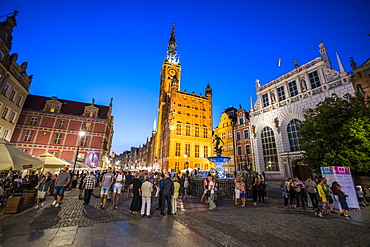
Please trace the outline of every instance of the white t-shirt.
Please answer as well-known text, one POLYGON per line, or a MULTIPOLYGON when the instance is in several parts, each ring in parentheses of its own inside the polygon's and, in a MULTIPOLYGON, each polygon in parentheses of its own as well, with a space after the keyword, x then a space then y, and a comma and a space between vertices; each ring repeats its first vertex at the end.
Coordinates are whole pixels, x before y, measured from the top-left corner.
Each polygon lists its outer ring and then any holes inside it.
POLYGON ((214 189, 215 183, 212 181, 209 182, 209 187, 210 189, 212 185, 211 194, 214 194, 214 189))
MULTIPOLYGON (((125 178, 124 174, 117 174, 116 177, 116 182, 123 182, 123 181, 125 178)), ((123 183, 116 183, 121 185, 123 183)))

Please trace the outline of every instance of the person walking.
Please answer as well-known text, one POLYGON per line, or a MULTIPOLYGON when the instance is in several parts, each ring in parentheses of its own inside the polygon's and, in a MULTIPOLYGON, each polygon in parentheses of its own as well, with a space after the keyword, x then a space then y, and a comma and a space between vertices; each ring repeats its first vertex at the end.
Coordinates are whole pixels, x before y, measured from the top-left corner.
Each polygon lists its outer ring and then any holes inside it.
POLYGON ((62 201, 64 196, 64 192, 66 188, 70 182, 71 181, 71 177, 67 167, 64 167, 62 171, 59 174, 55 181, 54 192, 54 200, 52 204, 53 206, 58 207, 59 207, 62 201))
POLYGON ((258 188, 258 199, 259 197, 258 201, 260 205, 261 203, 262 202, 263 207, 265 204, 265 199, 264 199, 266 191, 266 186, 264 182, 264 179, 259 179, 258 188))
POLYGON ((139 206, 140 202, 141 188, 142 184, 139 178, 140 177, 140 173, 136 172, 135 177, 132 182, 132 187, 133 197, 130 208, 130 213, 134 213, 138 212, 141 208, 139 206))
POLYGON ((121 194, 122 188, 125 183, 125 177, 123 173, 123 169, 120 169, 118 173, 116 174, 115 178, 115 182, 113 188, 113 207, 116 208, 118 207, 118 202, 121 194))
POLYGON ((286 182, 283 181, 281 185, 280 184, 280 189, 282 193, 282 195, 284 199, 284 206, 286 210, 288 207, 289 194, 286 186, 286 182))
POLYGON ((78 198, 80 199, 82 198, 83 188, 83 183, 86 176, 86 175, 87 174, 83 173, 80 178, 79 181, 80 179, 78 187, 79 191, 79 195, 78 198))
POLYGON ((325 215, 329 215, 328 208, 328 203, 324 189, 325 185, 323 184, 323 180, 320 180, 318 184, 317 183, 317 187, 318 195, 319 197, 322 202, 322 214, 325 215))
POLYGON ((177 202, 179 195, 180 187, 180 183, 177 181, 179 180, 176 176, 174 179, 174 191, 173 195, 171 199, 172 207, 172 212, 170 213, 175 214, 177 213, 177 202))
POLYGON ((295 194, 297 201, 297 208, 301 207, 300 206, 300 198, 302 203, 302 208, 305 209, 305 202, 303 194, 304 184, 297 178, 299 177, 295 177, 293 182, 295 194))
POLYGON ((173 194, 174 189, 173 182, 170 180, 169 175, 167 172, 164 176, 165 178, 163 181, 162 186, 160 189, 162 194, 161 209, 161 210, 160 214, 163 216, 165 215, 164 211, 165 207, 165 203, 167 203, 167 214, 171 215, 172 213, 171 197, 173 194))
POLYGON ((209 210, 211 210, 212 211, 216 209, 216 206, 214 202, 214 188, 215 184, 212 179, 211 179, 209 183, 208 190, 209 191, 210 191, 209 197, 208 198, 209 206, 209 210))
POLYGON ((36 187, 35 187, 37 190, 36 202, 36 206, 35 208, 37 209, 44 206, 44 202, 46 197, 46 194, 49 192, 53 182, 52 178, 51 180, 52 174, 49 172, 47 172, 44 177, 41 178, 38 183, 36 187))
POLYGON ((293 178, 289 178, 287 182, 286 180, 286 187, 289 195, 291 207, 292 208, 296 209, 297 208, 296 204, 296 200, 294 186, 292 179, 293 178))
POLYGON ((103 175, 101 185, 100 183, 101 189, 100 196, 101 200, 101 204, 100 208, 104 210, 106 206, 107 198, 107 196, 111 187, 115 180, 115 176, 114 175, 112 172, 112 168, 110 167, 108 167, 107 171, 108 172, 103 175))
POLYGON ((83 182, 82 187, 83 187, 85 191, 84 192, 84 204, 82 205, 88 205, 90 201, 92 193, 92 192, 96 186, 96 179, 93 173, 94 172, 90 172, 85 178, 83 182))
POLYGON ((253 204, 255 206, 259 206, 257 205, 258 189, 258 178, 256 177, 253 178, 252 188, 252 192, 253 204))
POLYGON ((153 184, 149 182, 149 176, 145 176, 144 180, 146 181, 142 184, 141 189, 142 204, 141 209, 141 216, 143 217, 146 215, 149 219, 151 216, 150 212, 151 208, 151 195, 153 191, 153 184), (145 213, 146 211, 146 214, 145 213))
POLYGON ((313 209, 318 209, 318 201, 317 188, 317 184, 313 181, 311 177, 307 177, 307 179, 304 184, 304 185, 306 188, 310 199, 312 204, 313 209))

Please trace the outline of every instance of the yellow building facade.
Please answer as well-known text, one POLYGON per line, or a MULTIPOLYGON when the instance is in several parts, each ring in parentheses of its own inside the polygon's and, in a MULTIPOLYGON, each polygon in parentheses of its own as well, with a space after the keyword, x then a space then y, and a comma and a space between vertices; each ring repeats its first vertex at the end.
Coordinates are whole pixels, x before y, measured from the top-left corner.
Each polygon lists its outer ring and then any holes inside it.
POLYGON ((222 145, 222 156, 228 157, 232 158, 230 160, 223 165, 224 169, 227 173, 233 173, 235 170, 235 154, 234 149, 235 151, 234 142, 234 132, 233 125, 234 127, 234 122, 230 115, 225 112, 221 115, 218 125, 214 130, 214 135, 216 135, 222 139, 223 143, 221 143, 222 145))
POLYGON ((177 44, 175 38, 175 30, 173 26, 168 46, 166 57, 160 75, 160 90, 158 110, 158 121, 155 150, 155 158, 162 171, 167 171, 172 168, 178 171, 188 168, 202 168, 206 169, 211 168, 210 163, 206 158, 212 155, 212 91, 211 86, 207 85, 204 96, 186 92, 180 90, 181 68, 180 61, 176 51, 177 44))

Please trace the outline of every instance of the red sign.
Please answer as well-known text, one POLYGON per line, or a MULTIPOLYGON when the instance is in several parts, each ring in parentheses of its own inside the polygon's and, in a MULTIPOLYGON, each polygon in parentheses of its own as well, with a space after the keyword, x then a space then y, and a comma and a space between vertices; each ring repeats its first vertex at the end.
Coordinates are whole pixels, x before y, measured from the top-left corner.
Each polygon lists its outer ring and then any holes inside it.
POLYGON ((23 169, 26 169, 34 167, 33 166, 33 164, 29 164, 31 165, 23 165, 23 169))

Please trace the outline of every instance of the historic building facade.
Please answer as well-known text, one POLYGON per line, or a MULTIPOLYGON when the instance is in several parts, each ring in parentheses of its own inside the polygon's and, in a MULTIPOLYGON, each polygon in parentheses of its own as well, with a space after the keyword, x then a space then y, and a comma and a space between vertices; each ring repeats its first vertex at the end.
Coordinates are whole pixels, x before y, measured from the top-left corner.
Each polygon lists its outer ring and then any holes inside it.
POLYGON ((351 66, 353 70, 351 72, 353 73, 352 82, 356 93, 364 96, 365 98, 370 97, 370 58, 366 60, 363 64, 357 67, 357 65, 354 61, 353 58, 349 58, 351 59, 351 66))
POLYGON ((256 82, 257 100, 250 113, 251 134, 254 153, 254 158, 257 172, 264 173, 268 179, 281 179, 297 175, 302 179, 306 178, 308 170, 302 162, 303 152, 300 148, 298 140, 300 136, 299 131, 300 127, 305 115, 310 109, 315 108, 317 104, 333 94, 337 94, 340 97, 347 93, 354 94, 354 90, 351 81, 351 76, 344 69, 338 55, 337 55, 340 71, 333 69, 326 49, 320 41, 320 51, 321 56, 303 65, 298 65, 295 59, 295 65, 293 70, 262 86, 257 79, 256 82))
POLYGON ((105 163, 108 159, 112 143, 113 131, 112 100, 109 106, 95 105, 94 100, 91 104, 59 99, 55 97, 50 98, 41 96, 29 95, 25 103, 24 108, 21 113, 13 135, 11 141, 24 151, 37 157, 42 154, 50 153, 57 157, 72 161, 76 160, 77 150, 77 146, 79 148, 77 161, 85 164, 90 167, 95 167, 100 166, 105 167, 105 163))
POLYGON ((17 62, 18 55, 15 53, 10 55, 13 36, 12 35, 13 29, 16 25, 16 19, 15 19, 17 12, 15 11, 13 15, 6 18, 6 21, 0 23, 0 137, 10 141, 12 136, 26 98, 29 93, 30 84, 32 80, 32 76, 28 76, 26 72, 27 66, 27 62, 23 62, 20 66, 17 62))
POLYGON ((186 92, 180 90, 181 68, 180 61, 176 51, 177 44, 175 38, 175 30, 173 26, 168 45, 166 57, 160 73, 160 87, 158 111, 158 124, 156 136, 155 151, 154 159, 161 171, 168 171, 169 169, 182 170, 188 168, 209 168, 209 161, 205 158, 211 155, 212 141, 212 90, 209 85, 206 87, 204 96, 186 92))
MULTIPOLYGON (((220 137, 222 140, 222 156, 228 157, 232 158, 228 162, 224 163, 223 167, 224 167, 226 173, 234 173, 237 169, 237 162, 235 159, 235 149, 234 126, 236 122, 237 109, 230 107, 223 112, 220 118, 220 120, 217 126, 214 130, 214 135, 220 137)), ((213 144, 213 149, 215 148, 213 144)))
POLYGON ((253 155, 251 151, 250 126, 249 113, 240 107, 236 112, 236 121, 234 125, 235 157, 238 172, 244 169, 255 170, 253 159, 253 155))

